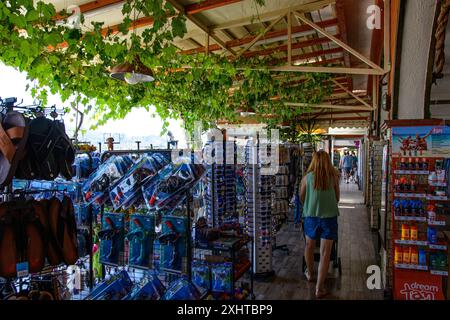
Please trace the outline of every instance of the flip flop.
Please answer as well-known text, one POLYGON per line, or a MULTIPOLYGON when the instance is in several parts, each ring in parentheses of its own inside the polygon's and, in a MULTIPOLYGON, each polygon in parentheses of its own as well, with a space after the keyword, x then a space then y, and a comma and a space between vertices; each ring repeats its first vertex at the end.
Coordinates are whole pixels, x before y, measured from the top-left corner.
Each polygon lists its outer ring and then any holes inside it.
POLYGON ((62 255, 62 260, 68 265, 74 265, 78 259, 77 236, 76 224, 73 206, 70 198, 64 197, 62 202, 55 198, 50 200, 50 207, 49 212, 51 231, 56 240, 57 245, 62 255))
POLYGON ((39 215, 41 223, 43 226, 45 231, 47 244, 46 249, 46 257, 50 265, 54 266, 58 265, 62 263, 62 256, 59 248, 57 244, 56 239, 51 231, 49 212, 50 204, 50 200, 40 200, 39 202, 35 201, 33 204, 35 212, 36 210, 42 212, 39 215))
POLYGON ((23 115, 15 111, 9 111, 4 117, 0 123, 0 187, 4 186, 9 184, 14 176, 19 163, 24 156, 25 148, 27 143, 28 133, 27 123, 23 115))
POLYGON ((30 146, 28 155, 29 161, 32 161, 36 163, 38 168, 38 172, 33 172, 34 179, 41 178, 47 180, 53 180, 58 176, 59 172, 58 164, 55 159, 53 151, 58 141, 56 138, 56 126, 53 125, 53 121, 42 116, 34 119, 30 122, 29 129, 29 146, 30 146))
POLYGON ((72 201, 69 197, 65 196, 62 202, 63 211, 62 212, 62 216, 65 222, 66 227, 66 231, 64 235, 64 241, 63 258, 67 265, 71 265, 75 264, 79 257, 78 254, 77 229, 77 225, 75 216, 75 212, 72 201))
POLYGON ((13 213, 8 207, 6 203, 2 203, 0 206, 0 270, 0 276, 8 278, 15 277, 16 275, 16 265, 20 260, 18 253, 18 245, 15 230, 16 221, 15 221, 13 213))
POLYGON ((60 171, 61 175, 68 180, 72 179, 74 174, 73 169, 73 164, 75 160, 75 150, 73 146, 72 142, 66 133, 65 127, 63 122, 54 120, 53 125, 56 129, 53 131, 57 140, 54 151, 54 156, 58 164, 60 171))
POLYGON ((24 258, 28 261, 30 273, 36 273, 41 271, 45 264, 46 245, 45 238, 45 230, 41 222, 41 215, 43 215, 43 210, 35 210, 35 209, 31 201, 28 208, 21 210, 22 218, 22 223, 24 228, 23 247, 24 258))

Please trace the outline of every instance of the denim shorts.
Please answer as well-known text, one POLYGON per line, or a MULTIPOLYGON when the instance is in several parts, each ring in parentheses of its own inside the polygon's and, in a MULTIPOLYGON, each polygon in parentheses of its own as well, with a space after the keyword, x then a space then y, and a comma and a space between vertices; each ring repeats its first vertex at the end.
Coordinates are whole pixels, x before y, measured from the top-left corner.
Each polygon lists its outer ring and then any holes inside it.
POLYGON ((304 217, 304 229, 305 233, 309 238, 317 241, 320 239, 333 240, 337 240, 338 228, 337 217, 328 218, 312 217, 304 217))

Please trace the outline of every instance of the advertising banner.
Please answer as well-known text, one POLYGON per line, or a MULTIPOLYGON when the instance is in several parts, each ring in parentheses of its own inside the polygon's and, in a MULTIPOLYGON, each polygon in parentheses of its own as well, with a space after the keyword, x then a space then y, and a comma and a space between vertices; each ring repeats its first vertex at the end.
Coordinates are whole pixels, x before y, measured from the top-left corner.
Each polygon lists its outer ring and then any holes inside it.
POLYGON ((431 273, 420 271, 414 271, 404 270, 406 271, 396 270, 395 277, 394 298, 397 300, 445 300, 442 287, 442 277, 430 274, 431 273))
POLYGON ((393 157, 450 157, 450 126, 415 126, 413 127, 394 127, 392 133, 392 146, 393 148, 392 153, 393 157))

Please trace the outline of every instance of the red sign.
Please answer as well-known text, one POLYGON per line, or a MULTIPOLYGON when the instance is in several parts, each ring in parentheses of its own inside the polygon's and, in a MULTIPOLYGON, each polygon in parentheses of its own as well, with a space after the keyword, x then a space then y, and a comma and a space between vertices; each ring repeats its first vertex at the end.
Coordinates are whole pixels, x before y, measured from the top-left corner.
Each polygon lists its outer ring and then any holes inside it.
POLYGON ((442 288, 442 277, 440 276, 432 275, 425 271, 405 271, 396 269, 395 272, 394 297, 397 300, 445 300, 442 288))

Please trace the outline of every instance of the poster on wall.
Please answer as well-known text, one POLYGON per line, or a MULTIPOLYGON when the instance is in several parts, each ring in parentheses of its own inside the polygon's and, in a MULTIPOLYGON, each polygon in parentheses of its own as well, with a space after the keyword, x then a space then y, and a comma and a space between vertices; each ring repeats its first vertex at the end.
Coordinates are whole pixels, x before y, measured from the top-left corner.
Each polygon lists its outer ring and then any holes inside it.
POLYGON ((396 300, 443 300, 445 299, 442 286, 442 277, 433 275, 429 273, 421 271, 397 271, 395 277, 395 289, 394 295, 396 300))
POLYGON ((392 148, 393 146, 392 155, 395 157, 446 157, 450 156, 450 126, 416 126, 414 127, 394 127, 392 131, 392 148))

